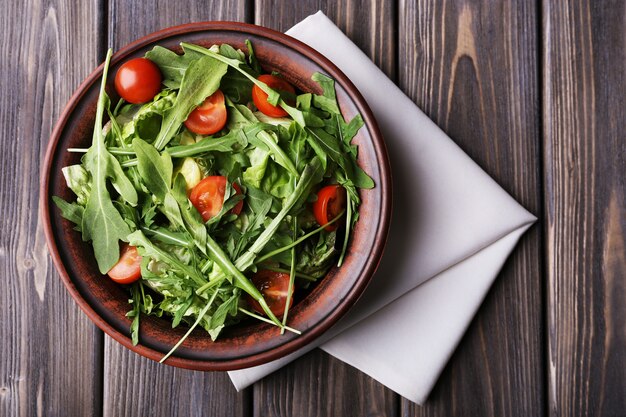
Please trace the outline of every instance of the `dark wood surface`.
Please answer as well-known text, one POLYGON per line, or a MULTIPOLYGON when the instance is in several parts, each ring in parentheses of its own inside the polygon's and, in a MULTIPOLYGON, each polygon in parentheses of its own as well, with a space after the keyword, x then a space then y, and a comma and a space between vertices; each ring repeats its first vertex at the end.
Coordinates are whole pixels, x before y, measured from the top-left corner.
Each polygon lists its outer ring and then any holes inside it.
POLYGON ((626 4, 620 1, 472 1, 316 1, 288 2, 261 0, 138 2, 127 0, 47 1, 8 2, 0 16, 1 85, 5 88, 0 103, 0 208, 2 212, 0 250, 0 416, 455 416, 525 416, 626 416, 626 125, 624 65, 626 61, 626 4), (541 218, 538 224, 525 235, 504 268, 424 407, 414 405, 360 372, 320 351, 312 352, 238 394, 224 373, 200 373, 160 366, 125 349, 96 329, 68 296, 49 259, 37 215, 38 169, 53 125, 73 90, 102 59, 107 46, 117 48, 156 29, 195 20, 244 20, 283 31, 320 8, 440 126, 509 193, 541 218))

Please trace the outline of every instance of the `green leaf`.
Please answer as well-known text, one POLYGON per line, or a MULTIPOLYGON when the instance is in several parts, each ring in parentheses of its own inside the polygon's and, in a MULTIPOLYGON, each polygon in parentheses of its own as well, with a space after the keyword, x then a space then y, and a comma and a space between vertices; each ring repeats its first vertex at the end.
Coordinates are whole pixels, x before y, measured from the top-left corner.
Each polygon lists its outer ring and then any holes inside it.
POLYGON ((122 146, 131 142, 133 137, 139 137, 152 144, 160 131, 164 114, 174 105, 177 95, 175 91, 165 89, 155 96, 152 101, 141 106, 133 105, 127 107, 125 111, 120 113, 115 119, 118 125, 122 126, 121 130, 120 141, 122 146))
POLYGON ((219 84, 227 69, 227 65, 211 57, 208 56, 192 61, 186 70, 182 80, 181 85, 175 104, 166 114, 162 124, 161 129, 154 145, 157 150, 161 150, 173 137, 191 111, 219 88, 219 84))
POLYGON ((131 333, 131 340, 134 346, 138 345, 139 339, 139 327, 140 323, 141 303, 141 298, 140 292, 136 284, 130 287, 131 297, 133 297, 129 300, 132 305, 132 310, 127 313, 125 316, 133 318, 130 329, 131 333))
POLYGON ((241 150, 247 146, 248 142, 246 137, 241 130, 230 131, 227 135, 217 138, 205 138, 193 144, 176 146, 167 148, 167 152, 174 158, 180 158, 193 156, 208 152, 231 152, 241 150))
POLYGON ((153 146, 138 138, 135 138, 132 143, 133 148, 137 156, 139 172, 148 190, 156 196, 159 201, 163 202, 171 187, 173 167, 171 158, 167 152, 160 153, 153 146))
MULTIPOLYGON (((350 145, 352 140, 357 133, 364 124, 364 122, 360 114, 358 114, 347 124, 343 124, 340 128, 341 138, 346 145, 350 145)), ((337 117, 338 120, 341 117, 337 117)), ((343 123, 343 118, 341 120, 343 123)))
POLYGON ((249 155, 251 166, 244 171, 242 177, 244 182, 248 185, 257 188, 261 188, 261 182, 265 174, 267 168, 269 157, 269 152, 259 148, 254 148, 249 155))
POLYGON ((83 158, 83 163, 93 179, 91 191, 83 214, 81 227, 84 241, 92 240, 95 256, 100 272, 104 274, 119 260, 119 240, 126 240, 131 229, 113 205, 107 186, 108 178, 121 195, 131 205, 137 205, 137 194, 131 182, 125 175, 116 158, 107 151, 102 132, 102 119, 108 98, 104 90, 109 63, 112 52, 109 50, 105 63, 99 97, 97 105, 92 145, 83 158))
POLYGON ((253 46, 249 40, 246 40, 245 42, 248 49, 248 60, 251 67, 255 72, 259 74, 262 73, 262 69, 258 61, 254 52, 253 46))
MULTIPOLYGON (((250 207, 253 212, 257 213, 263 211, 264 206, 269 202, 270 209, 276 205, 278 200, 273 198, 272 196, 264 191, 254 187, 248 186, 246 196, 246 204, 250 207)), ((273 211, 280 211, 280 206, 273 211)))
POLYGON ((54 202, 61 211, 61 215, 66 219, 74 223, 76 226, 75 230, 81 231, 81 227, 84 210, 84 207, 76 203, 70 203, 54 195, 52 198, 54 202))
POLYGON ((184 301, 176 311, 173 318, 172 323, 172 328, 173 328, 177 327, 185 314, 194 301, 194 297, 192 294, 188 299, 184 301))
POLYGON ((279 145, 276 137, 265 130, 267 129, 271 130, 276 126, 259 123, 258 120, 250 110, 245 106, 229 103, 230 113, 229 129, 244 129, 249 142, 254 145, 268 152, 277 163, 285 168, 295 177, 299 177, 299 174, 293 163, 279 145))
POLYGON ((193 238, 196 246, 204 253, 206 253, 207 231, 203 220, 200 214, 187 198, 185 181, 183 175, 177 175, 174 181, 174 186, 172 190, 172 194, 175 200, 178 202, 186 229, 193 238))
POLYGON ((191 62, 200 58, 202 55, 192 51, 186 51, 184 54, 180 55, 166 48, 159 46, 155 46, 154 48, 146 53, 145 57, 154 62, 159 68, 163 77, 163 84, 171 88, 179 88, 184 74, 191 62))
POLYGON ((282 167, 272 161, 269 161, 261 185, 262 189, 271 195, 280 199, 285 199, 293 193, 296 181, 296 177, 291 174, 282 167))
MULTIPOLYGON (((220 305, 213 314, 211 318, 210 325, 212 329, 222 328, 228 315, 234 308, 236 312, 239 299, 239 294, 240 293, 236 292, 227 300, 220 305)), ((213 339, 215 339, 212 334, 213 339)))
MULTIPOLYGON (((307 134, 301 126, 293 122, 289 127, 288 131, 289 139, 287 145, 289 156, 300 173, 307 161, 310 157, 307 146, 307 134)), ((322 160, 324 170, 325 168, 325 160, 322 160)))
POLYGON ((227 44, 221 44, 219 47, 219 52, 222 56, 240 61, 241 63, 245 63, 245 55, 241 50, 237 50, 232 47, 231 45, 227 44))
POLYGON ((84 169, 82 165, 73 165, 62 168, 62 172, 68 187, 77 195, 77 204, 84 206, 88 200, 91 188, 90 184, 91 180, 89 173, 84 169))
POLYGON ((323 90, 323 95, 313 95, 313 102, 315 106, 325 111, 336 114, 341 114, 337 104, 334 83, 333 79, 316 71, 311 78, 321 86, 323 90))

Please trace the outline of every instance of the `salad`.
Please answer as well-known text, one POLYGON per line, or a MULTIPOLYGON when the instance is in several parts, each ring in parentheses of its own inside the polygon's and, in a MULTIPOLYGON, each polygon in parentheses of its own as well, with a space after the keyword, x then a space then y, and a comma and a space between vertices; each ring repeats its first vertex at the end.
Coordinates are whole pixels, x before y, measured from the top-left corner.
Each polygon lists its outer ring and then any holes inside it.
POLYGON ((74 202, 52 197, 63 217, 74 223, 83 240, 92 243, 99 271, 129 289, 132 344, 138 344, 141 313, 169 318, 174 328, 185 322, 190 329, 163 361, 200 325, 214 341, 223 329, 250 317, 276 325, 282 331, 299 332, 287 325, 294 298, 302 294, 334 265, 341 266, 354 225, 358 221, 359 189, 375 187, 372 179, 356 164, 357 148, 351 141, 363 124, 360 114, 348 121, 342 117, 335 95, 334 80, 318 72, 311 78, 320 85, 323 94, 300 93, 278 73, 266 74, 258 63, 250 42, 246 42, 247 54, 225 43, 207 48, 182 42, 182 55, 157 45, 143 57, 125 61, 115 75, 115 89, 121 98, 114 106, 105 90, 111 54, 109 49, 104 66, 91 147, 67 149, 82 154, 81 163, 62 168, 66 183, 76 196, 74 202))

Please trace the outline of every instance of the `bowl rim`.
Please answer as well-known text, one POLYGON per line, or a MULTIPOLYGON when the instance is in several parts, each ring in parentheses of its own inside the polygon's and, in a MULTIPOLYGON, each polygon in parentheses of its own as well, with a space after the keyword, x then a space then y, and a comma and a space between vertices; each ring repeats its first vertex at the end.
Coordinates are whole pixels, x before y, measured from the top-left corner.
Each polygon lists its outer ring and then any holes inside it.
MULTIPOLYGON (((334 79, 339 82, 359 108, 371 136, 380 171, 381 207, 381 220, 371 254, 361 274, 364 278, 358 280, 340 305, 302 335, 274 348, 248 356, 225 360, 202 360, 179 357, 172 355, 163 363, 182 368, 205 371, 226 371, 256 366, 283 357, 304 347, 320 336, 333 325, 349 310, 360 297, 371 280, 382 258, 391 220, 392 188, 391 171, 386 146, 373 114, 361 94, 345 74, 331 61, 313 48, 290 36, 272 29, 247 23, 226 21, 206 21, 191 23, 165 28, 142 37, 126 45, 112 56, 111 66, 140 48, 166 38, 189 33, 209 31, 227 31, 248 33, 275 41, 302 54, 329 72, 334 79)), ((130 337, 120 332, 97 313, 83 297, 73 283, 61 259, 51 224, 49 187, 52 170, 52 160, 62 133, 70 115, 90 86, 102 75, 104 62, 90 73, 74 92, 62 112, 53 130, 46 150, 40 182, 39 215, 42 221, 46 243, 55 266, 67 290, 84 313, 103 331, 125 347, 147 358, 158 361, 162 358, 163 353, 141 344, 133 345, 130 337)))

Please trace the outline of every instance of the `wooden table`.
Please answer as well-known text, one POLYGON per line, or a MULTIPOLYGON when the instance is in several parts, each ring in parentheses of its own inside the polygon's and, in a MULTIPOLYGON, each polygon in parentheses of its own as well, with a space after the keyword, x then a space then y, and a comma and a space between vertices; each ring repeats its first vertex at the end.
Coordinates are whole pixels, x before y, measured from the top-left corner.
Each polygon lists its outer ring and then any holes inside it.
POLYGON ((117 0, 29 0, 5 2, 0 18, 2 58, 0 112, 1 203, 0 274, 0 416, 100 416, 515 416, 626 415, 626 272, 625 31, 626 7, 623 1, 408 0, 367 2, 234 0, 214 1, 173 0, 169 2, 117 0), (505 189, 540 218, 514 251, 424 407, 416 406, 360 372, 317 350, 238 394, 225 374, 193 372, 159 365, 126 350, 99 331, 76 306, 59 279, 48 256, 37 214, 39 168, 52 127, 73 90, 103 58, 108 45, 116 49, 143 35, 168 26, 201 20, 237 20, 284 30, 321 8, 445 131, 505 189))

